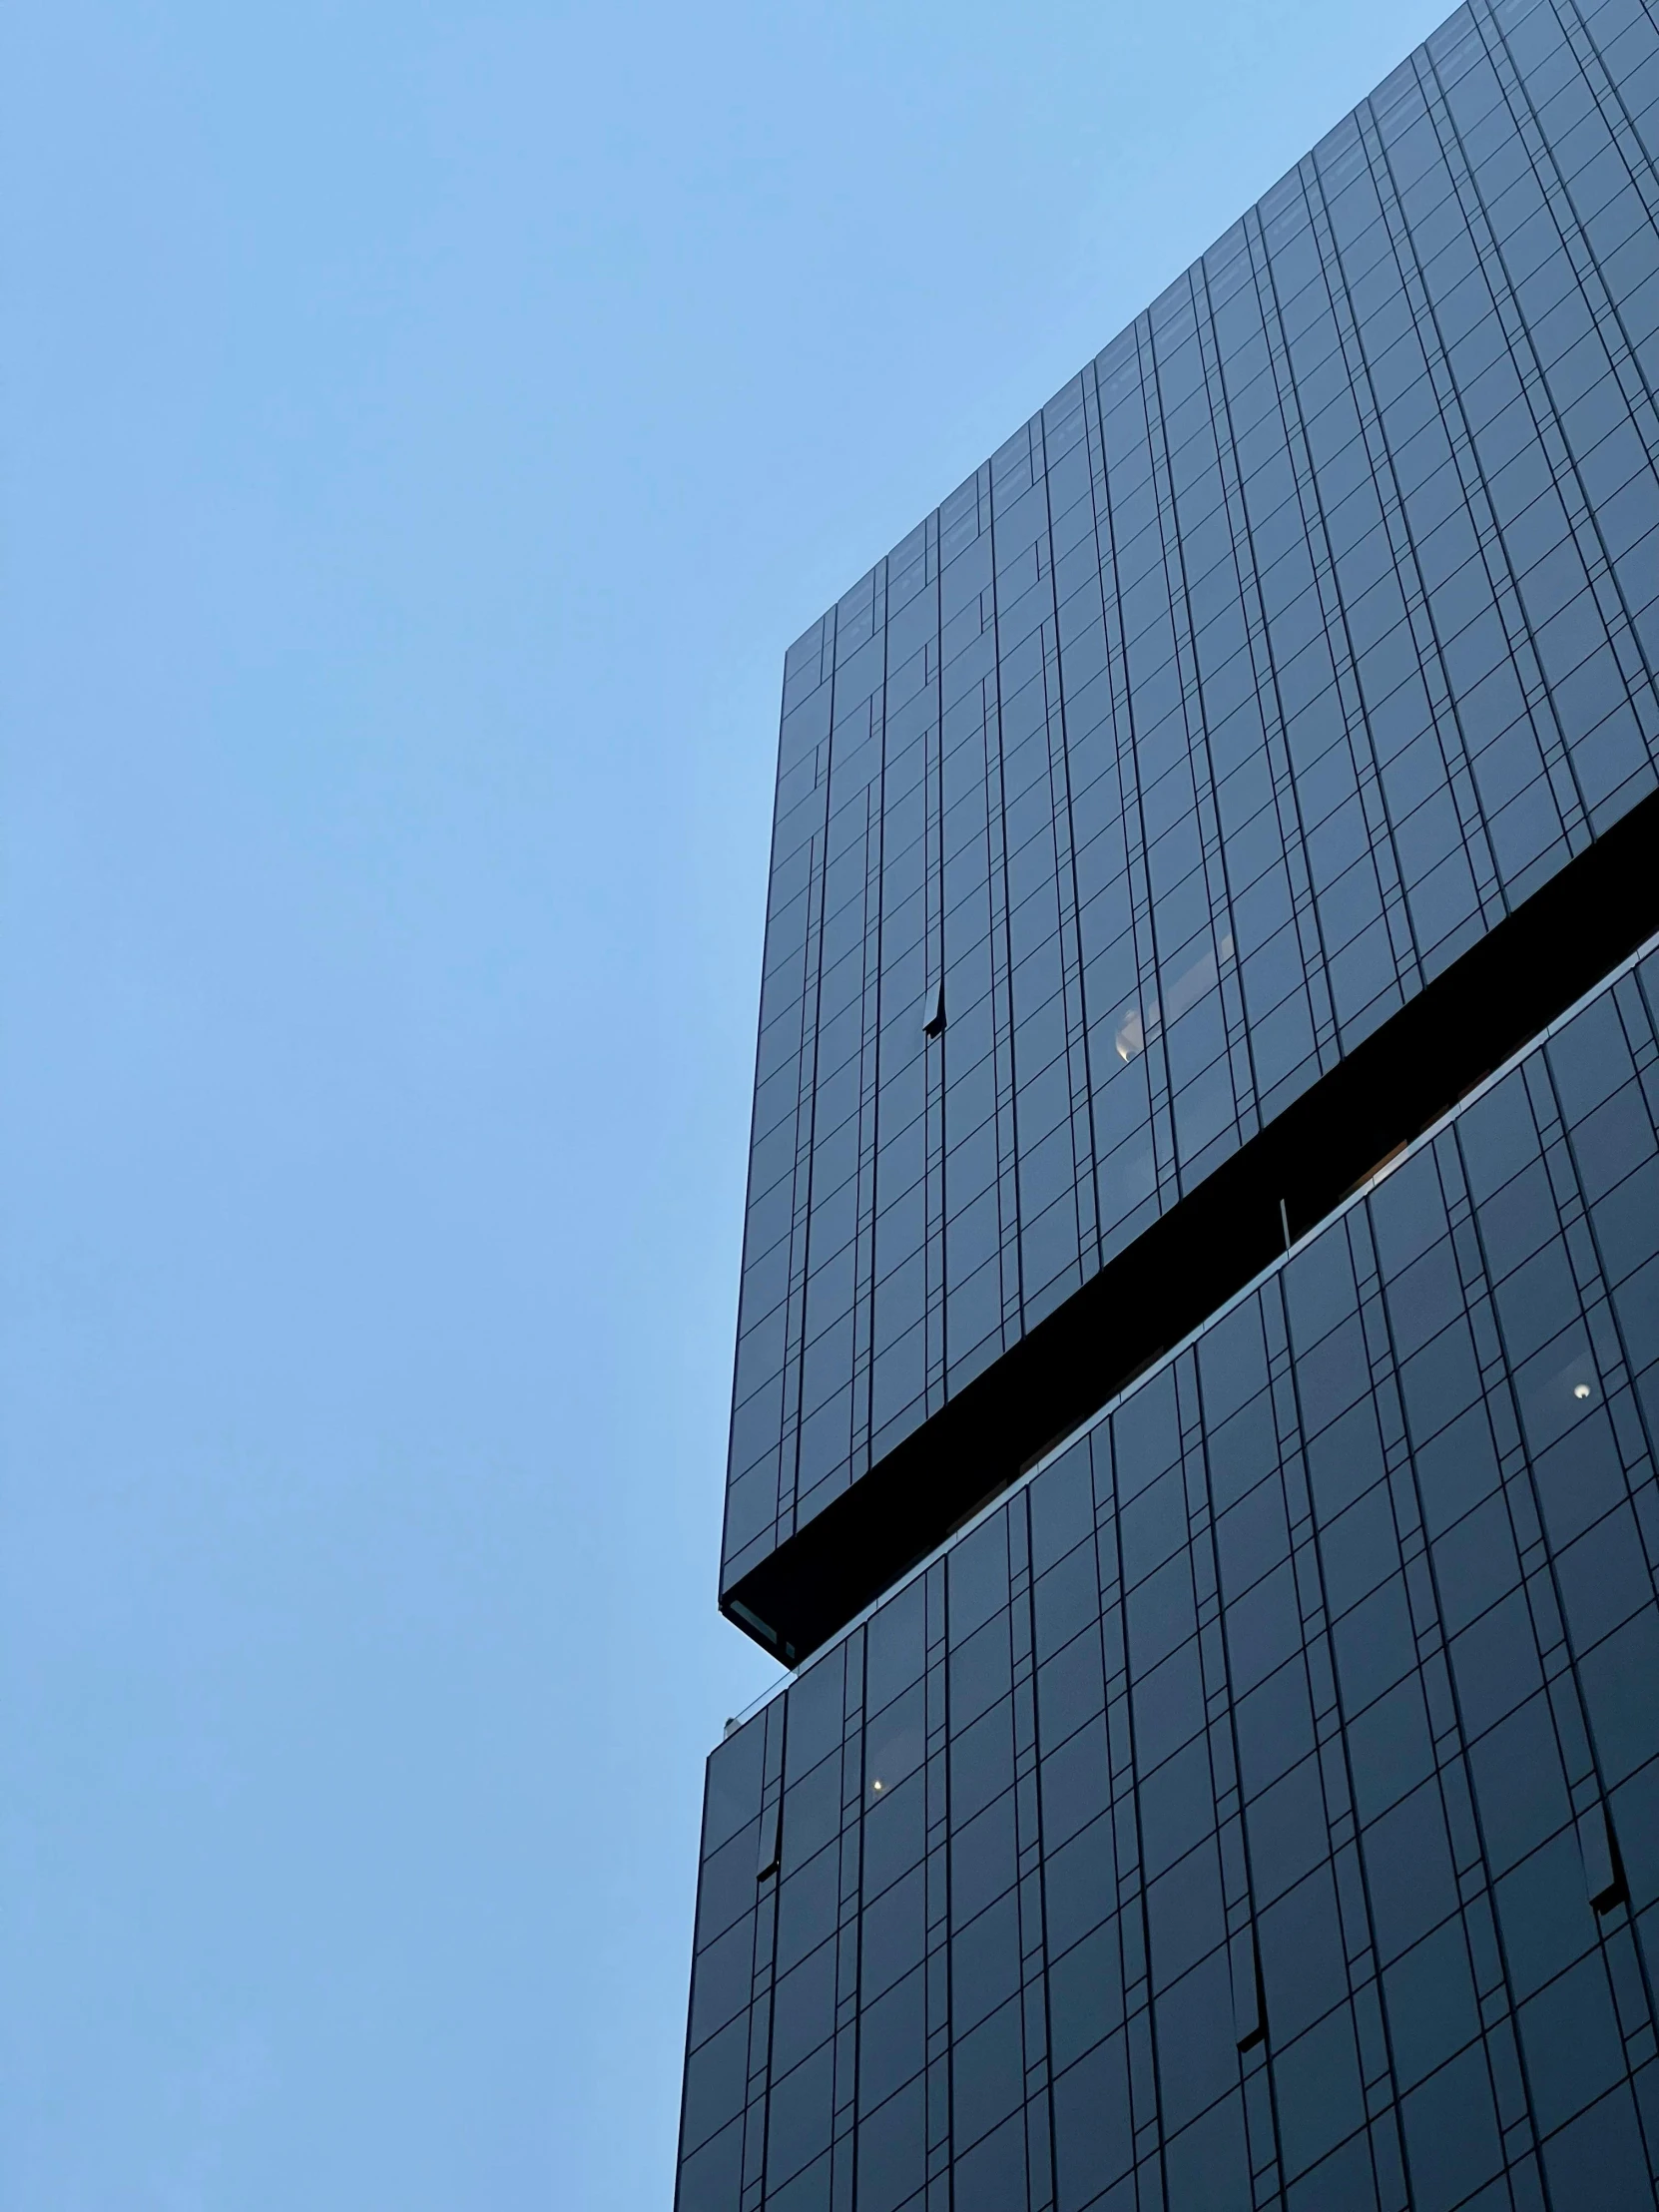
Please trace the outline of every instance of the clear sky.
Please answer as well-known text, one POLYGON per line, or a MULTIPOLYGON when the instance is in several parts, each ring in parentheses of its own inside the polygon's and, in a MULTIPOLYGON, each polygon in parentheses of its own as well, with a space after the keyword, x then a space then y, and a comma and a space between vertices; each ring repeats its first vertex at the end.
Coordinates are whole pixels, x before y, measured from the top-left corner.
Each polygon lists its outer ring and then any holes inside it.
POLYGON ((713 1605, 778 691, 784 647, 1080 365, 1440 18, 1441 2, 983 0, 23 0, 0 35, 0 2212, 668 2212, 704 1752, 772 1671, 713 1605))

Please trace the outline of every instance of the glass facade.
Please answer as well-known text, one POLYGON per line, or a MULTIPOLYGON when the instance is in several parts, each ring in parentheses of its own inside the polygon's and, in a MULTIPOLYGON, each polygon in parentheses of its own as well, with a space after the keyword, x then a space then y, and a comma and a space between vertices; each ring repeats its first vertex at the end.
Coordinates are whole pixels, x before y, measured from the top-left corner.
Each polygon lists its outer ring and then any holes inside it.
POLYGON ((710 1760, 678 2211, 1075 2212, 1504 2208, 1639 2212, 1659 2171, 1659 953, 1628 969, 795 1677, 710 1760))
POLYGON ((720 1603, 796 1670, 709 1760, 676 2212, 1659 2212, 1659 0, 1481 0, 1463 8, 787 656, 720 1603))
POLYGON ((758 1593, 772 1558, 1277 1119, 1655 788, 1659 651, 1659 28, 1641 0, 1503 0, 1463 9, 788 654, 722 1577, 733 1617, 777 1629, 758 1593))

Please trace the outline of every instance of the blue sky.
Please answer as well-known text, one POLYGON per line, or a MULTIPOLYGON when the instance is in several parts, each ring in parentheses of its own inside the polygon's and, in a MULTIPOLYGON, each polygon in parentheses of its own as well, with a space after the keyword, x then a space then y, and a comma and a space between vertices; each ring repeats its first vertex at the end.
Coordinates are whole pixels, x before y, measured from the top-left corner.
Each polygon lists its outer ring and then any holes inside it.
POLYGON ((1436 23, 1440 5, 923 0, 509 5, 500 0, 299 0, 264 10, 180 0, 58 0, 10 11, 0 38, 4 441, 0 519, 0 2195, 4 2212, 645 2211, 669 2205, 703 1754, 772 1670, 713 1610, 778 685, 784 648, 1436 23))

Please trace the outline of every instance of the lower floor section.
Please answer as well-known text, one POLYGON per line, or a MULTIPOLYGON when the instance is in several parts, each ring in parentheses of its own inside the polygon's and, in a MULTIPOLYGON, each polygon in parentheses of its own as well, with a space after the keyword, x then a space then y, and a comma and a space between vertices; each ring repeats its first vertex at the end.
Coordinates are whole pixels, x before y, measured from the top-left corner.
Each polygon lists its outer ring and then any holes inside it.
POLYGON ((1659 954, 1629 964, 826 1649, 709 1761, 677 2212, 1640 2212, 1659 2203, 1659 954))

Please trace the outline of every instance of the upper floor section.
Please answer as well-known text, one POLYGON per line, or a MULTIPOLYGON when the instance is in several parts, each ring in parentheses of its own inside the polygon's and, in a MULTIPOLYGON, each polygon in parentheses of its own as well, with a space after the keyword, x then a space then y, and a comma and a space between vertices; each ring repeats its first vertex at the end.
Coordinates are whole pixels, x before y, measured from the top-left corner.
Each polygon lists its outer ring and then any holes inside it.
POLYGON ((1301 1228, 1645 933, 1650 839, 1627 837, 1611 892, 1591 850, 1654 790, 1659 726, 1659 29, 1640 0, 1484 0, 1461 11, 789 652, 786 669, 722 1579, 727 1610, 790 1656, 810 1648, 1063 1428, 1263 1264, 1255 1238, 1301 1228), (1595 927, 1611 929, 1569 974, 1542 975, 1595 927))

